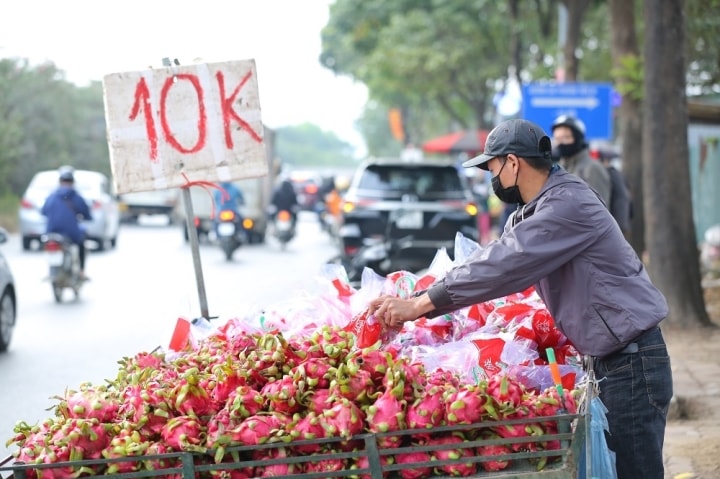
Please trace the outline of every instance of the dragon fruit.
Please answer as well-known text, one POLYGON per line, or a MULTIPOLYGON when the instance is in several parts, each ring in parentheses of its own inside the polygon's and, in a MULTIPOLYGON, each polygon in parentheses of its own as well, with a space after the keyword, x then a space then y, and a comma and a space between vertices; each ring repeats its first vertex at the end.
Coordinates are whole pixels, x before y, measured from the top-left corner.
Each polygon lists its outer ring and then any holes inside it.
POLYGON ((66 392, 65 397, 55 397, 61 400, 59 404, 55 407, 56 415, 60 415, 68 418, 84 418, 89 419, 94 418, 103 423, 112 422, 115 418, 120 406, 119 394, 109 391, 105 386, 94 386, 89 383, 83 383, 78 391, 71 390, 66 392))
POLYGON ((286 425, 290 423, 289 418, 278 413, 261 414, 261 413, 244 419, 237 429, 235 437, 244 445, 259 445, 283 437, 285 434, 284 429, 286 425))
POLYGON ((177 451, 187 450, 192 451, 205 452, 205 448, 201 446, 206 434, 202 425, 196 416, 180 416, 170 419, 161 432, 161 436, 164 442, 170 447, 177 451))
POLYGON ((443 391, 439 386, 433 385, 428 388, 422 396, 415 399, 413 403, 407 406, 406 421, 408 428, 413 429, 432 428, 442 425, 445 419, 445 406, 443 400, 443 391))
MULTIPOLYGON (((344 398, 340 398, 335 401, 331 408, 325 411, 321 417, 321 421, 324 428, 326 437, 338 437, 348 439, 363 432, 365 428, 365 415, 361 409, 354 403, 344 398)), ((355 441, 343 441, 337 446, 344 450, 351 450, 360 444, 355 441)))
POLYGON ((460 424, 472 424, 480 422, 486 414, 491 417, 497 417, 492 406, 488 401, 483 386, 476 384, 463 384, 456 389, 447 391, 444 398, 445 404, 445 411, 447 423, 451 425, 460 424))
MULTIPOLYGON (((495 445, 485 445, 476 447, 478 456, 496 456, 510 454, 512 451, 506 445, 500 444, 495 445)), ((511 461, 507 459, 501 460, 500 458, 481 462, 482 468, 486 471, 492 471, 492 472, 504 470, 510 466, 511 461)))
MULTIPOLYGON (((368 429, 370 432, 383 433, 405 429, 406 425, 406 407, 407 403, 404 397, 404 382, 399 378, 400 374, 393 370, 388 370, 385 377, 385 382, 388 386, 382 394, 376 398, 373 404, 366 407, 368 429)), ((397 436, 383 436, 378 438, 378 445, 382 448, 397 447, 401 442, 401 437, 397 436)))
POLYGON ((335 377, 331 383, 331 388, 339 394, 349 400, 360 404, 369 403, 375 388, 375 385, 372 379, 372 375, 369 371, 362 369, 357 369, 352 371, 344 364, 340 364, 335 370, 335 377))
POLYGON ((461 433, 451 433, 453 434, 431 438, 426 444, 439 447, 432 454, 433 459, 437 461, 446 461, 451 460, 455 462, 439 465, 434 468, 436 474, 441 475, 445 474, 456 477, 466 477, 475 474, 477 470, 477 464, 472 462, 461 462, 462 458, 475 456, 472 449, 463 447, 465 440, 461 433), (457 445, 458 447, 451 448, 441 447, 447 445, 457 445))
POLYGON ((433 467, 431 466, 413 466, 413 464, 428 462, 432 462, 432 457, 429 452, 418 451, 400 454, 395 455, 395 463, 407 466, 397 471, 402 479, 421 479, 432 475, 433 467))
MULTIPOLYGON (((325 437, 325 430, 322 418, 316 413, 311 411, 304 416, 300 418, 288 428, 291 436, 293 440, 308 440, 319 439, 325 437)), ((297 445, 293 446, 293 450, 303 455, 320 452, 322 448, 322 444, 318 443, 317 444, 297 445)))
POLYGON ((255 415, 264 409, 265 405, 265 397, 258 391, 247 385, 241 385, 236 388, 228 397, 224 407, 229 413, 231 418, 242 419, 255 415))
POLYGON ((305 402, 307 409, 317 414, 321 414, 328 409, 336 397, 332 391, 328 389, 319 389, 308 392, 303 398, 305 402))
POLYGON ((308 387, 312 389, 324 389, 329 387, 330 383, 329 372, 331 367, 327 360, 317 357, 312 357, 307 359, 291 370, 290 374, 295 377, 296 381, 303 380, 307 383, 308 387))
MULTIPOLYGON (((256 477, 284 477, 290 475, 303 473, 302 463, 288 463, 284 462, 277 464, 269 464, 255 467, 255 471, 256 477)), ((264 451, 264 457, 259 459, 279 459, 289 457, 287 451, 283 446, 278 448, 270 449, 264 451)))
POLYGON ((300 410, 301 404, 299 400, 299 396, 302 392, 295 381, 294 377, 287 375, 278 380, 270 381, 265 384, 259 393, 266 398, 268 406, 268 410, 290 415, 300 410))

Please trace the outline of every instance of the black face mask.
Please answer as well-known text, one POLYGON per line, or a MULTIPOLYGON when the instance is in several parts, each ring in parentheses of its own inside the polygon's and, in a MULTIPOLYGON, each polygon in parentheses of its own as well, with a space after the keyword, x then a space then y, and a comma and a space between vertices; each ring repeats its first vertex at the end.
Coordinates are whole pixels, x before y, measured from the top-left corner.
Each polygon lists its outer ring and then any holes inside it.
POLYGON ((504 188, 499 180, 499 176, 507 162, 507 158, 498 174, 491 178, 491 183, 494 193, 502 202, 510 204, 518 204, 523 205, 524 203, 518 186, 517 185, 517 173, 516 176, 516 184, 510 187, 504 188))
POLYGON ((582 142, 577 142, 577 141, 571 144, 561 144, 557 145, 559 156, 563 158, 568 158, 573 156, 582 150, 584 146, 582 142))

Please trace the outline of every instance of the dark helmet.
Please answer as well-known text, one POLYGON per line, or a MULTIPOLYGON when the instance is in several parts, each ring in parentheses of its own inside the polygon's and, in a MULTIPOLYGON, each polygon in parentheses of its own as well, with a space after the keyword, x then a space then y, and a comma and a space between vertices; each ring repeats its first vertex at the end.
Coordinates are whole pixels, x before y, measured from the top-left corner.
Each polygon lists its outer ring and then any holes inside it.
POLYGON ((60 175, 59 176, 59 181, 64 182, 74 182, 74 169, 71 167, 62 167, 59 171, 60 175))
POLYGON ((564 126, 570 128, 573 133, 573 136, 575 140, 575 143, 583 143, 585 140, 586 129, 585 125, 581 120, 569 115, 561 115, 556 118, 552 125, 551 131, 554 131, 557 127, 564 126))

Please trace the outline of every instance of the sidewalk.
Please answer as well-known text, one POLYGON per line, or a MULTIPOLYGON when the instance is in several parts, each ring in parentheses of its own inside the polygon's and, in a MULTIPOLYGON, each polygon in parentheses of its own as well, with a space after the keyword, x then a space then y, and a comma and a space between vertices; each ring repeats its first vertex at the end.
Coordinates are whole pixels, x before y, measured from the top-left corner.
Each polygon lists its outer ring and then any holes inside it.
MULTIPOLYGON (((666 326, 663 331, 668 347, 672 365, 674 386, 674 397, 667 425, 664 450, 666 479, 713 479, 720 478, 720 329, 714 330, 693 331, 672 329, 666 326)), ((717 323, 718 312, 711 312, 709 303, 708 310, 717 323)))

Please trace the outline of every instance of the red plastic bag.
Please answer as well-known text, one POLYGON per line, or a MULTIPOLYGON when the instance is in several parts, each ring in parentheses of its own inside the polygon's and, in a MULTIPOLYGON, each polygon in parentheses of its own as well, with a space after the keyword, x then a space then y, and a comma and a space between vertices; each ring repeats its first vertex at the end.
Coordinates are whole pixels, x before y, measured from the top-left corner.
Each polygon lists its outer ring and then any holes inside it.
POLYGON ((356 335, 356 347, 361 348, 366 348, 372 346, 380 340, 382 329, 380 323, 376 321, 374 316, 369 314, 367 309, 352 318, 344 330, 356 335))

